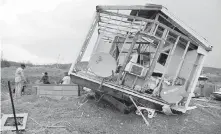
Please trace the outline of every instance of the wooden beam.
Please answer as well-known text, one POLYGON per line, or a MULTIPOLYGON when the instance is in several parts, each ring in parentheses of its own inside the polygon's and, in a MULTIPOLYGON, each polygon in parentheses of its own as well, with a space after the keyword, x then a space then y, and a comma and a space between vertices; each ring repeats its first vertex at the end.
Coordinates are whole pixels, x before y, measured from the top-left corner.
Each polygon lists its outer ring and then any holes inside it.
POLYGON ((135 45, 137 40, 138 40, 140 34, 139 30, 135 35, 132 41, 132 43, 127 54, 125 60, 124 58, 124 62, 122 68, 119 73, 119 75, 117 81, 120 82, 120 78, 122 77, 122 74, 127 64, 129 57, 130 56, 135 45))
POLYGON ((172 43, 171 45, 167 46, 162 49, 162 53, 163 52, 167 51, 173 47, 172 43))
POLYGON ((125 15, 123 14, 110 12, 101 10, 100 12, 106 14, 116 16, 124 17, 130 19, 134 19, 146 22, 155 22, 155 24, 157 24, 162 27, 170 31, 184 39, 188 41, 190 41, 198 44, 196 45, 200 45, 199 44, 205 48, 203 49, 207 49, 205 50, 209 51, 212 49, 205 46, 205 45, 200 42, 195 42, 197 41, 192 38, 190 38, 178 32, 171 28, 170 28, 167 26, 157 21, 156 23, 154 20, 142 18, 142 17, 135 16, 125 15))
POLYGON ((177 28, 169 21, 171 20, 169 20, 164 16, 161 14, 159 14, 159 16, 166 20, 166 21, 172 25, 173 25, 173 28, 171 29, 173 29, 177 28))
POLYGON ((193 70, 192 74, 194 74, 194 79, 191 78, 191 82, 189 87, 190 91, 190 93, 185 104, 185 107, 187 110, 191 99, 193 95, 193 93, 196 87, 198 80, 199 77, 201 73, 203 65, 205 59, 205 55, 199 54, 198 53, 196 62, 199 62, 199 65, 195 68, 193 70))
MULTIPOLYGON (((150 42, 136 42, 136 44, 150 44, 150 42)), ((125 43, 123 42, 112 42, 115 43, 125 43)), ((127 43, 133 43, 131 42, 124 42, 127 43)))
MULTIPOLYGON (((130 89, 124 86, 114 84, 114 83, 109 82, 105 82, 103 85, 102 90, 110 92, 111 91, 118 91, 125 94, 125 95, 129 95, 152 102, 160 105, 164 105, 169 106, 169 104, 161 99, 156 98, 151 96, 147 94, 143 94, 130 89)), ((85 87, 89 88, 95 91, 96 91, 98 86, 100 85, 100 81, 96 79, 92 78, 86 76, 81 74, 82 73, 75 74, 77 73, 71 73, 71 78, 72 82, 82 86, 85 87)))
POLYGON ((156 93, 161 93, 157 91, 161 90, 160 89, 162 83, 164 79, 166 73, 167 73, 169 65, 171 61, 173 55, 178 43, 180 36, 179 36, 176 41, 174 45, 173 46, 172 50, 170 50, 168 58, 165 65, 165 69, 162 76, 160 81, 159 84, 160 85, 156 88, 157 89, 153 91, 153 94, 156 95, 156 93))
POLYGON ((195 78, 196 74, 197 68, 199 65, 201 58, 200 54, 197 54, 197 56, 194 63, 192 67, 192 69, 185 83, 185 88, 187 92, 189 92, 187 91, 191 88, 189 88, 193 82, 195 78))
POLYGON ((171 18, 169 17, 172 15, 168 14, 168 11, 165 11, 163 8, 162 12, 166 14, 168 16, 169 16, 167 20, 168 20, 174 25, 181 31, 185 33, 189 38, 190 39, 194 42, 196 42, 196 44, 201 46, 205 48, 204 49, 208 50, 206 51, 210 51, 213 49, 211 47, 207 46, 197 38, 190 33, 189 31, 184 28, 179 24, 171 18))
POLYGON ((163 47, 165 43, 166 35, 167 37, 169 30, 168 32, 165 28, 162 38, 162 41, 161 39, 160 43, 157 48, 156 52, 154 56, 154 58, 152 62, 149 70, 147 74, 145 79, 146 79, 150 78, 155 68, 156 64, 161 52, 163 47))
POLYGON ((130 99, 133 103, 139 112, 139 115, 140 113, 142 117, 148 127, 149 127, 150 124, 149 123, 139 108, 131 96, 129 96, 130 99))
POLYGON ((147 22, 154 22, 154 20, 148 19, 146 19, 142 17, 128 15, 119 13, 117 13, 106 11, 101 10, 100 13, 102 13, 114 16, 124 17, 125 18, 137 20, 147 22))
MULTIPOLYGON (((144 31, 149 31, 150 29, 150 32, 148 33, 155 35, 153 34, 154 32, 154 28, 158 27, 157 26, 156 22, 159 16, 159 14, 156 14, 156 16, 154 20, 154 22, 151 22, 151 26, 147 29, 144 31)), ((146 26, 148 23, 147 21, 146 26)), ((144 30, 146 28, 145 26, 144 30)))
POLYGON ((111 6, 107 6, 103 5, 105 6, 96 6, 96 10, 99 10, 97 11, 102 10, 161 10, 162 8, 162 6, 157 5, 159 6, 151 6, 153 7, 149 6, 142 6, 140 5, 126 6, 121 5, 123 6, 117 6, 115 5, 111 6))
MULTIPOLYGON (((105 32, 109 33, 113 35, 116 35, 120 37, 126 38, 126 34, 120 33, 115 32, 107 30, 108 29, 99 29, 99 31, 105 33, 105 32)), ((106 33, 105 35, 107 35, 106 33)))
POLYGON ((126 35, 119 33, 114 32, 105 30, 103 29, 97 29, 107 37, 108 36, 112 36, 110 37, 115 36, 120 36, 118 37, 126 38, 126 35))
POLYGON ((155 35, 157 29, 159 25, 155 22, 157 22, 159 17, 159 13, 158 13, 155 18, 154 21, 152 28, 150 32, 151 34, 155 35))
MULTIPOLYGON (((119 85, 122 85, 123 80, 124 82, 124 78, 123 76, 122 81, 120 81, 121 78, 126 66, 128 62, 129 56, 130 56, 132 52, 136 42, 138 39, 138 38, 140 31, 139 31, 134 35, 134 39, 133 37, 132 43, 130 47, 126 56, 126 60, 125 58, 124 61, 122 68, 121 68, 118 76, 117 81, 119 85)), ((121 49, 120 53, 122 53, 125 43, 129 37, 130 36, 128 32, 127 34, 127 37, 125 39, 121 49)), ((135 21, 135 20, 134 18, 131 24, 130 32, 131 32, 133 24, 135 21)), ((117 61, 119 61, 120 55, 117 59, 117 61)), ((136 15, 137 17, 138 13, 138 11, 136 15)), ((125 74, 128 72, 125 72, 124 77, 125 76, 125 74)))
POLYGON ((97 49, 97 48, 99 44, 100 39, 103 37, 103 33, 100 33, 99 29, 98 32, 99 30, 100 35, 99 33, 98 36, 95 44, 93 48, 92 54, 96 53, 97 49))
POLYGON ((176 71, 175 77, 173 79, 172 85, 174 85, 177 77, 179 76, 181 69, 184 63, 184 61, 186 57, 187 53, 190 43, 190 40, 187 44, 183 54, 181 58, 181 60, 176 71))
POLYGON ((100 27, 102 27, 104 29, 110 29, 119 31, 128 32, 130 31, 128 30, 119 29, 107 26, 100 25, 100 27))
MULTIPOLYGON (((122 27, 130 29, 132 27, 129 26, 121 25, 113 23, 102 21, 98 23, 103 23, 107 25, 117 26, 118 27, 122 27)), ((136 29, 137 30, 139 28, 133 27, 132 28, 132 29, 136 29)))
MULTIPOLYGON (((125 23, 130 23, 128 24, 132 23, 130 21, 126 21, 113 18, 111 18, 111 20, 118 21, 125 23)), ((108 19, 109 19, 109 18, 105 16, 100 16, 102 17, 101 20, 103 18, 108 19)), ((136 25, 140 25, 140 23, 133 22, 135 23, 132 24, 136 25)), ((142 25, 144 25, 143 23, 142 25)))
POLYGON ((82 46, 80 51, 76 60, 71 66, 70 71, 69 69, 69 74, 75 69, 77 64, 82 58, 85 52, 91 38, 93 34, 97 24, 98 24, 99 18, 99 12, 96 12, 95 16, 88 32, 84 42, 82 46))
MULTIPOLYGON (((161 38, 151 34, 143 32, 141 32, 139 33, 146 37, 151 38, 149 39, 161 41, 162 40, 166 42, 166 43, 173 44, 162 37, 163 38, 161 38)), ((168 35, 168 34, 167 33, 167 35, 168 35)))

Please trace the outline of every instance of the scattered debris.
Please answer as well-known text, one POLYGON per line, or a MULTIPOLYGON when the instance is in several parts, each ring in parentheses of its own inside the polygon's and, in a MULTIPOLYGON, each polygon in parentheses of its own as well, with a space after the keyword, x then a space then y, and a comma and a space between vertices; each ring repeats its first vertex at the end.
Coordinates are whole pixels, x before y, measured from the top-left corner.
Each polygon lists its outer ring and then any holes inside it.
MULTIPOLYGON (((66 126, 55 126, 58 124, 62 122, 58 122, 54 124, 51 126, 46 126, 42 125, 39 123, 34 119, 30 117, 29 118, 33 121, 38 125, 41 127, 41 132, 43 128, 43 130, 44 130, 48 128, 66 128, 66 126)), ((68 122, 70 126, 72 125, 68 122)))
POLYGON ((217 106, 209 105, 204 106, 206 105, 197 104, 197 102, 195 105, 205 108, 211 108, 220 109, 221 111, 221 106, 217 106))
POLYGON ((165 105, 165 106, 162 107, 163 111, 166 115, 176 115, 174 114, 173 114, 170 107, 165 105))
POLYGON ((200 101, 209 102, 209 100, 205 98, 194 98, 194 100, 200 101))
POLYGON ((138 108, 141 112, 141 110, 146 110, 148 114, 148 118, 153 118, 154 117, 155 111, 156 110, 145 107, 142 107, 138 106, 138 108))
POLYGON ((199 104, 196 103, 195 105, 205 108, 208 108, 210 106, 206 106, 199 104))
POLYGON ((81 108, 85 103, 87 103, 88 100, 86 100, 86 101, 80 104, 79 105, 77 109, 81 108))
POLYGON ((131 96, 129 96, 130 99, 133 103, 139 112, 139 113, 142 117, 148 127, 149 127, 150 124, 149 123, 146 119, 142 112, 141 112, 139 108, 136 104, 131 96))

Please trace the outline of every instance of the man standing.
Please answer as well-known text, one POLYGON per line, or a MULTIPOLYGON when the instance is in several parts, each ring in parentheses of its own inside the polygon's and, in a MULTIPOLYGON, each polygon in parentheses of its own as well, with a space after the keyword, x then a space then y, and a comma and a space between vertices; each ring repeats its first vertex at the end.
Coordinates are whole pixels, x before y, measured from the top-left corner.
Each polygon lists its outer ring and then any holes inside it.
POLYGON ((26 83, 27 82, 25 78, 23 70, 25 69, 25 64, 21 64, 21 67, 18 68, 15 73, 15 97, 19 97, 17 98, 21 97, 22 89, 24 85, 24 83, 26 83))

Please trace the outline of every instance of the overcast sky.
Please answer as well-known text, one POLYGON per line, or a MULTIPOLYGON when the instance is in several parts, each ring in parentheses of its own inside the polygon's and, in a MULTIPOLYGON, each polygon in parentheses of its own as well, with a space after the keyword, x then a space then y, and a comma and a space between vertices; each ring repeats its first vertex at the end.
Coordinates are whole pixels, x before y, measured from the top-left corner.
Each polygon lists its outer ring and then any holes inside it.
POLYGON ((115 5, 119 4, 124 5, 142 5, 149 3, 161 4, 168 8, 169 11, 179 18, 196 31, 202 36, 205 37, 214 48, 208 57, 205 64, 206 66, 221 67, 221 38, 220 34, 221 28, 221 0, 0 0, 0 32, 1 48, 3 53, 3 57, 9 60, 20 61, 30 61, 34 63, 46 63, 57 62, 57 58, 62 63, 72 62, 73 56, 74 58, 83 42, 94 13, 96 5, 115 5))

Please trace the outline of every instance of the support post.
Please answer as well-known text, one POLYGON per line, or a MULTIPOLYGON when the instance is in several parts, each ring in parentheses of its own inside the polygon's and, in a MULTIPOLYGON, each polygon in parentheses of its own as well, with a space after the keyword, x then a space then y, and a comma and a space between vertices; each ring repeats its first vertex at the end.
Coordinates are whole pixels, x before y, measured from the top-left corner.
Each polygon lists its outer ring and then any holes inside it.
POLYGON ((159 45, 158 45, 154 58, 152 62, 149 70, 147 75, 145 79, 150 78, 154 70, 158 59, 160 55, 162 49, 165 43, 165 41, 169 31, 165 29, 163 33, 163 35, 159 45))
POLYGON ((183 54, 180 62, 178 66, 178 69, 176 71, 175 77, 173 78, 172 85, 174 85, 176 80, 176 79, 180 73, 182 67, 185 59, 186 57, 187 52, 190 44, 190 41, 188 42, 183 54))
POLYGON ((193 64, 193 66, 191 71, 184 85, 187 92, 188 92, 188 90, 194 79, 196 75, 195 76, 197 68, 200 62, 200 56, 198 53, 195 61, 193 64))
POLYGON ((13 113, 15 122, 16 132, 18 134, 19 134, 17 122, 15 110, 13 99, 12 94, 11 88, 10 81, 8 81, 8 86, 11 100, 13 113))
POLYGON ((122 74, 128 62, 129 56, 130 56, 135 45, 137 40, 138 40, 138 38, 140 34, 139 30, 134 37, 132 41, 132 43, 127 54, 123 64, 122 68, 119 73, 119 75, 117 81, 120 82, 120 78, 122 77, 122 74))
POLYGON ((78 86, 78 96, 81 96, 81 92, 83 89, 83 87, 79 85, 78 86))
POLYGON ((161 78, 161 79, 159 83, 159 85, 156 90, 154 90, 153 94, 157 95, 156 94, 156 92, 157 94, 160 89, 160 87, 164 79, 166 73, 167 73, 169 65, 171 61, 171 59, 177 46, 178 42, 180 38, 180 37, 179 35, 175 43, 172 48, 172 50, 170 50, 168 58, 166 62, 165 69, 161 78))
POLYGON ((157 30, 159 25, 156 23, 158 21, 159 15, 160 14, 157 14, 154 21, 152 28, 150 32, 152 35, 155 35, 156 31, 157 30))
POLYGON ((198 64, 198 66, 194 68, 193 67, 192 73, 194 77, 194 79, 193 77, 189 86, 190 92, 190 93, 187 99, 185 106, 185 107, 187 110, 191 99, 193 95, 193 93, 195 89, 196 85, 198 81, 199 76, 200 76, 203 65, 205 59, 205 55, 199 54, 197 55, 197 59, 196 61, 198 64))
MULTIPOLYGON (((150 22, 155 22, 155 20, 148 19, 137 16, 133 16, 117 13, 112 12, 101 10, 100 11, 100 12, 105 14, 114 16, 123 17, 130 19, 141 20, 139 21, 150 22)), ((188 38, 188 37, 182 34, 167 26, 159 22, 157 22, 155 23, 162 27, 172 32, 177 35, 182 37, 184 39, 188 41, 196 42, 196 40, 192 38, 188 38)), ((210 48, 209 48, 205 46, 203 47, 206 48, 207 51, 209 51, 212 49, 210 48)), ((202 43, 197 41, 197 45, 198 44, 204 45, 202 43)))
POLYGON ((149 123, 143 114, 140 109, 136 104, 131 96, 129 96, 130 99, 135 106, 139 112, 139 113, 142 117, 148 127, 149 127, 150 124, 149 123))
POLYGON ((101 13, 97 12, 96 13, 96 14, 92 23, 88 32, 85 40, 82 46, 77 58, 74 63, 73 62, 69 71, 69 75, 71 72, 72 74, 73 68, 74 70, 77 64, 82 58, 85 52, 91 38, 93 34, 97 24, 99 20, 99 14, 101 13))

